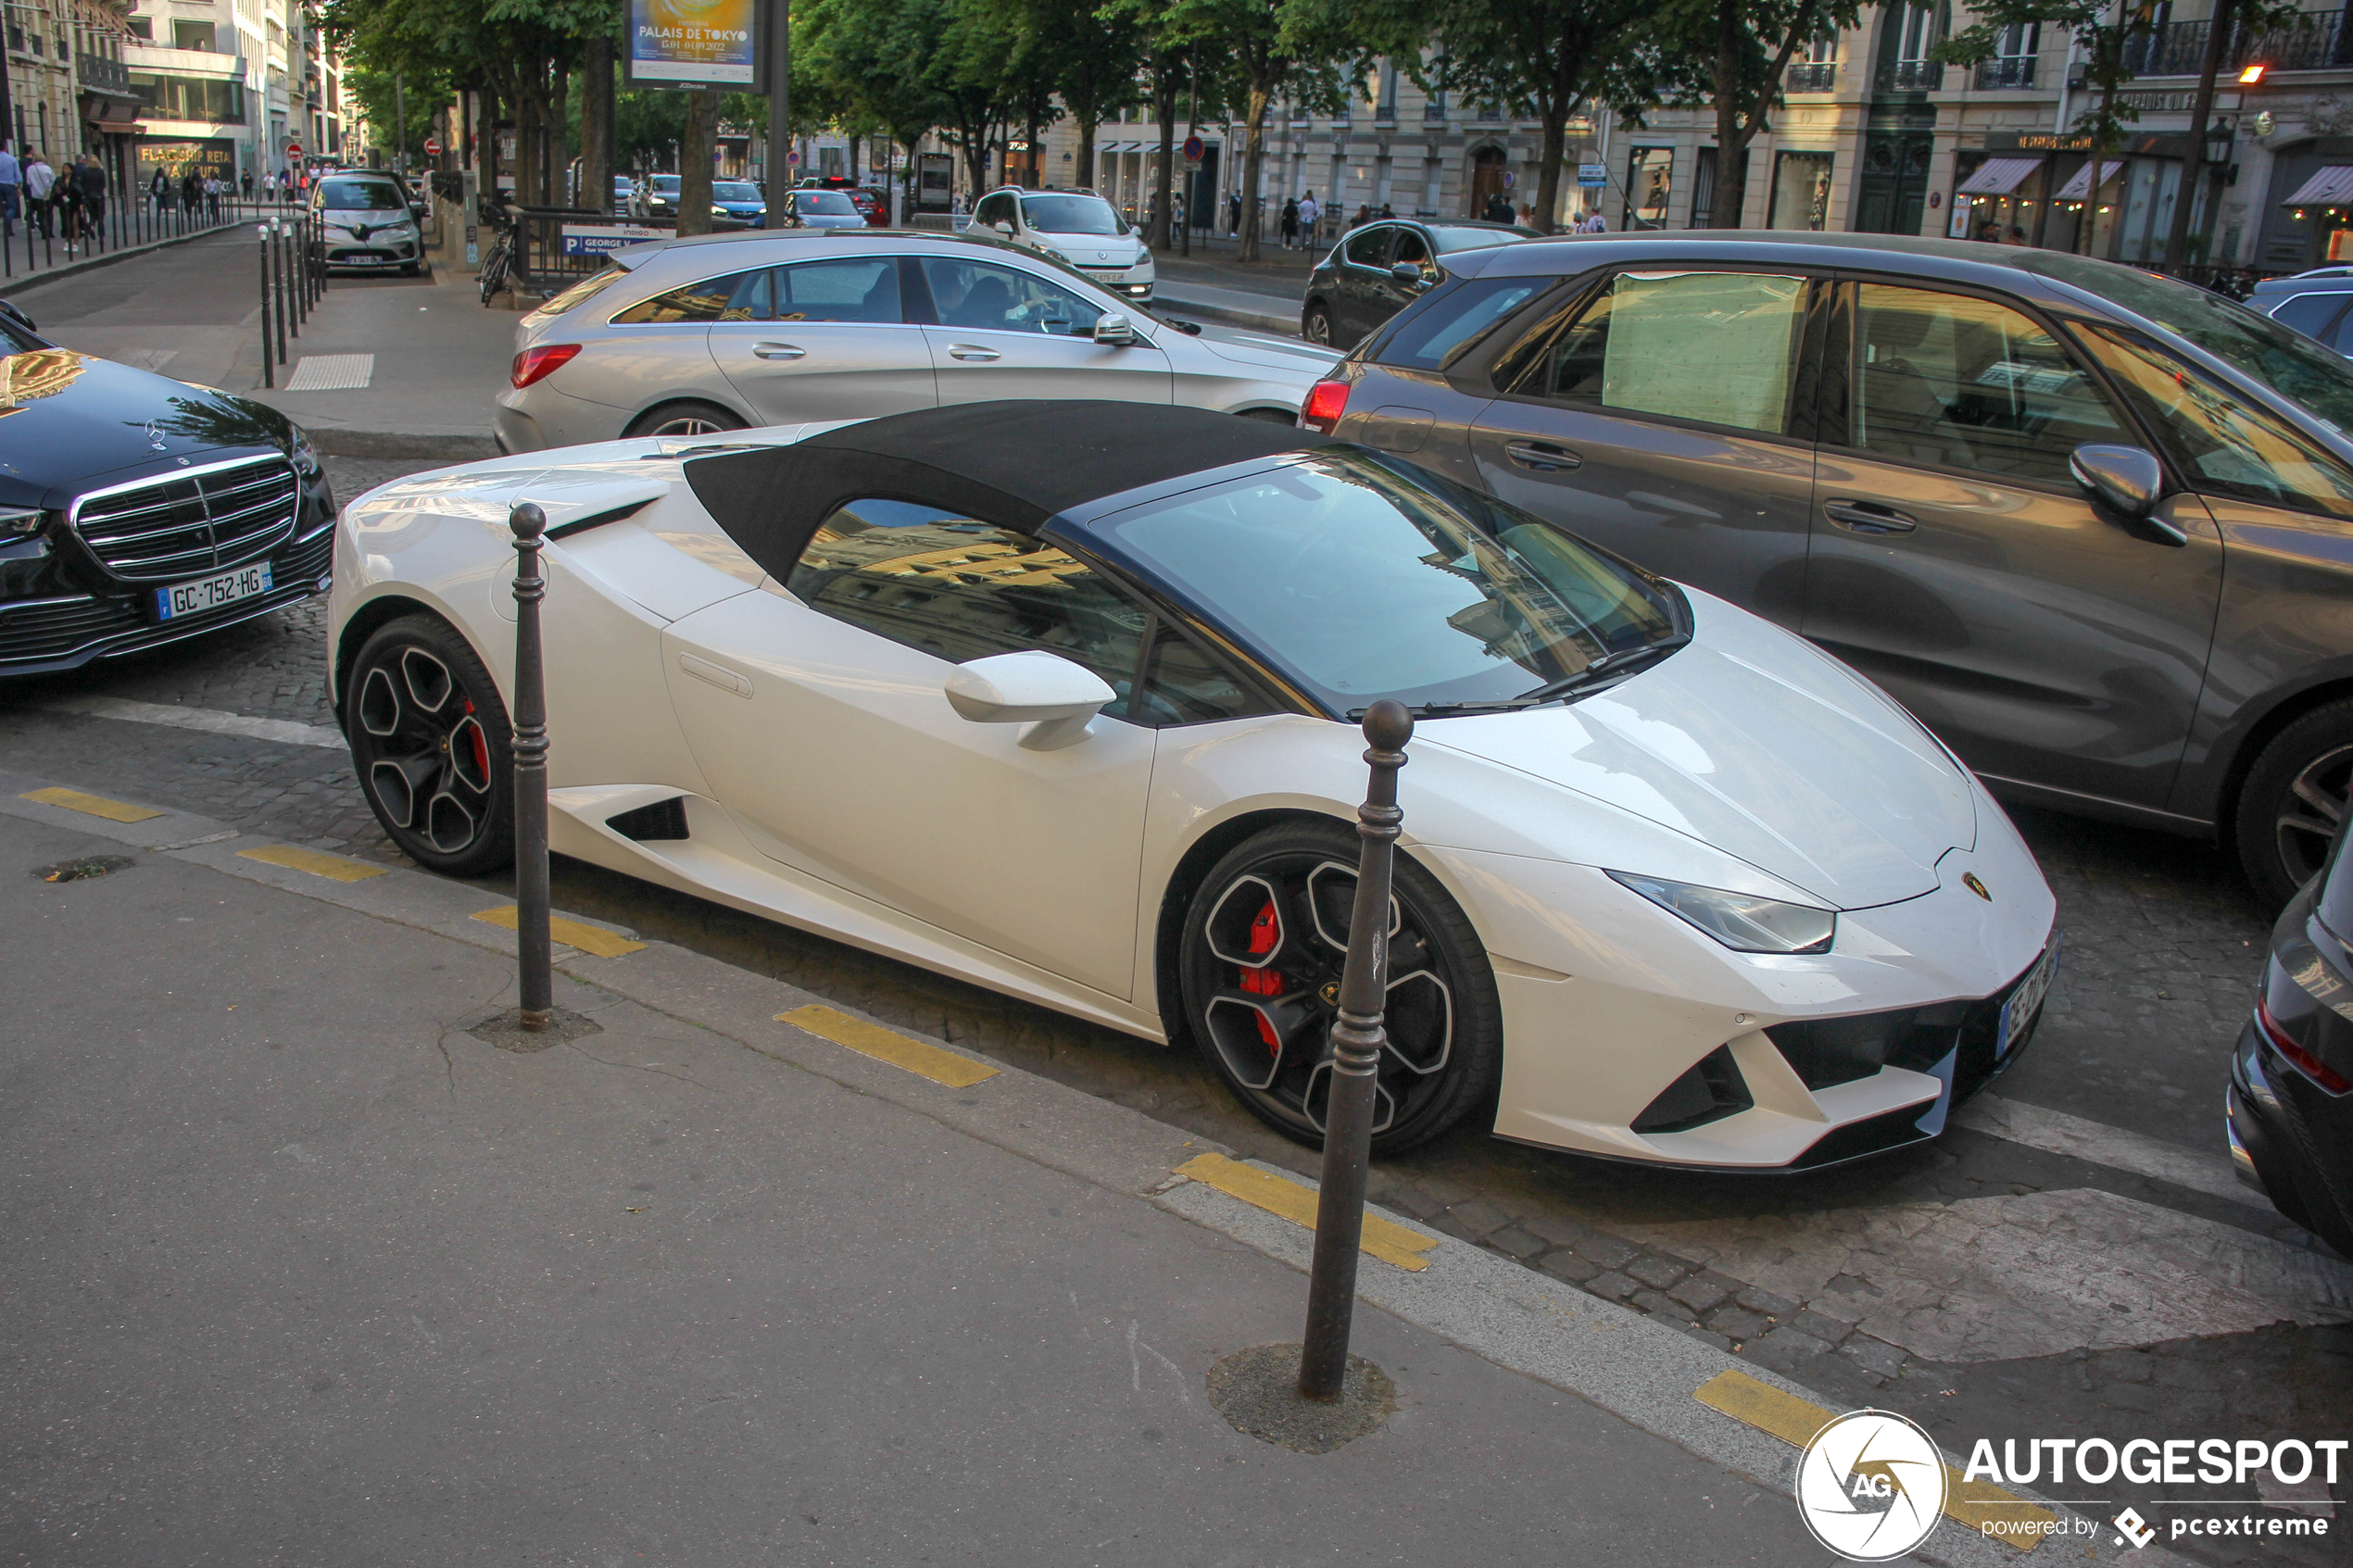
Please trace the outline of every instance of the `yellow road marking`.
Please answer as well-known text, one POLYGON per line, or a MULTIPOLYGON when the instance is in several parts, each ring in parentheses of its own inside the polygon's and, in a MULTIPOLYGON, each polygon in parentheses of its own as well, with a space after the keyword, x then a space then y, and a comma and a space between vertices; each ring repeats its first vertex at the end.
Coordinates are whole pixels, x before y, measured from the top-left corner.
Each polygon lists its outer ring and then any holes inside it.
POLYGON ((811 1005, 775 1015, 776 1021, 789 1023, 856 1051, 954 1088, 969 1087, 997 1074, 997 1069, 882 1026, 859 1020, 824 1006, 811 1005))
POLYGON ((345 883, 356 882, 386 874, 387 868, 371 865, 342 857, 291 846, 274 845, 238 851, 240 857, 345 883))
POLYGON ((120 822, 132 823, 161 817, 161 811, 108 799, 71 789, 50 787, 25 793, 19 797, 120 822))
MULTIPOLYGON (((1315 1226, 1318 1193, 1302 1185, 1214 1153, 1204 1153, 1176 1168, 1176 1173, 1207 1185, 1261 1209, 1314 1231, 1315 1226)), ((1360 1248, 1365 1253, 1411 1273, 1427 1269, 1430 1261, 1420 1254, 1437 1246, 1437 1239, 1418 1234, 1368 1211, 1365 1216, 1360 1248)))
MULTIPOLYGON (((1737 1370, 1726 1370, 1693 1392, 1696 1400, 1796 1447, 1804 1448, 1836 1413, 1792 1395, 1737 1370)), ((1973 1532, 1987 1521, 2046 1524, 2057 1518, 2052 1512, 1990 1484, 1964 1480, 1959 1471, 1946 1464, 1947 1493, 1944 1514, 1973 1532)), ((2042 1537, 2034 1533, 1996 1536, 2018 1551, 2032 1550, 2042 1537)))
MULTIPOLYGON (((550 916, 551 939, 598 957, 618 957, 644 949, 646 944, 626 938, 612 932, 559 916, 550 916)), ((513 904, 474 913, 471 918, 510 931, 518 929, 518 908, 513 904)))

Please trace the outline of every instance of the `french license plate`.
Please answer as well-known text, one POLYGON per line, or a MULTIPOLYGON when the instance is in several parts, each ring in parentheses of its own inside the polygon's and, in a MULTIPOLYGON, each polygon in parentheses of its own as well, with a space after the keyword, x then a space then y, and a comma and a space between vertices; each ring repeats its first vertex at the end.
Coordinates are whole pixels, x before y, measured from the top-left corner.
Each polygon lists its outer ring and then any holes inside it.
POLYGON ((387 259, 384 254, 371 251, 354 251, 346 253, 340 259, 347 264, 365 265, 377 264, 387 259))
POLYGON ((2047 995, 2055 974, 2061 943, 2057 936, 2023 979, 2015 986, 1999 1015, 1995 1053, 1997 1060, 2005 1058, 2020 1034, 2034 1020, 2047 995))
POLYGON ((1122 281, 1126 275, 1124 270, 1090 270, 1086 274, 1098 282, 1114 282, 1122 281))
POLYGON ((155 590, 159 621, 203 612, 272 590, 272 571, 270 563, 262 562, 207 578, 155 590))

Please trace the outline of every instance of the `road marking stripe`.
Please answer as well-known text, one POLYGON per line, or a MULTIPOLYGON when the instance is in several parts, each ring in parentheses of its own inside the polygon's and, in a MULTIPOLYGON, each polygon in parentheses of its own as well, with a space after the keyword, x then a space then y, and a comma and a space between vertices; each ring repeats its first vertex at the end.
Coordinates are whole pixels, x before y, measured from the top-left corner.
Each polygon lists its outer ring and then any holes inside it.
POLYGON ((331 727, 248 716, 212 709, 159 704, 103 696, 62 698, 39 705, 44 710, 150 723, 341 751, 349 749, 344 735, 331 727))
MULTIPOLYGON (((1700 1402, 1801 1449, 1836 1413, 1767 1384, 1738 1370, 1727 1370, 1699 1387, 1692 1396, 1700 1402)), ((1973 1532, 1989 1520, 2043 1523, 2056 1520, 2056 1514, 1999 1487, 1962 1479, 1961 1473, 1947 1463, 1945 1516, 1973 1532)), ((1996 1537, 2020 1551, 2032 1550, 2041 1538, 2037 1534, 2022 1533, 1996 1537)))
POLYGON ((2145 1135, 2017 1100, 1982 1093, 1954 1114, 1952 1123, 2016 1143, 2161 1181, 2225 1200, 2270 1210, 2270 1200, 2240 1181, 2226 1156, 2206 1154, 2145 1135))
POLYGON ((368 864, 342 857, 291 846, 274 845, 237 851, 240 857, 345 883, 356 882, 387 874, 388 868, 368 864))
MULTIPOLYGON (((550 933, 553 940, 598 957, 618 957, 642 950, 647 945, 605 929, 557 915, 550 915, 550 933)), ((518 929, 518 907, 512 904, 475 913, 470 918, 510 931, 518 929)))
POLYGON ((999 1073, 994 1067, 820 1005, 811 1005, 775 1015, 776 1021, 786 1022, 860 1053, 951 1087, 967 1088, 999 1073))
MULTIPOLYGON (((1313 1231, 1316 1225, 1318 1193, 1301 1184, 1214 1153, 1204 1153, 1176 1168, 1175 1173, 1202 1183, 1313 1231)), ((1420 1254, 1437 1246, 1437 1238, 1421 1235, 1368 1211, 1365 1216, 1360 1248, 1365 1253, 1408 1272, 1428 1269, 1430 1261, 1420 1254)))
POLYGON ((71 789, 53 787, 23 793, 20 798, 64 809, 119 822, 133 823, 164 816, 162 811, 108 799, 71 789))

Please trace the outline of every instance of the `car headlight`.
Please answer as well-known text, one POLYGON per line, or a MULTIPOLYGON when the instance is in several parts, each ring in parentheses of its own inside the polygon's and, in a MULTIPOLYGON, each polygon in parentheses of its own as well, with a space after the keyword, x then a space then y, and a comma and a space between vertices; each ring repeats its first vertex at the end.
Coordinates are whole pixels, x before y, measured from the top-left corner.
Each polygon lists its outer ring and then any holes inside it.
POLYGON ((1836 912, 1827 909, 1610 870, 1606 874, 1735 951, 1792 954, 1827 952, 1834 937, 1836 912))
POLYGON ((297 427, 290 427, 289 457, 297 472, 307 479, 319 477, 322 470, 322 462, 306 434, 297 427))
POLYGON ((0 544, 7 544, 39 533, 44 524, 45 514, 38 508, 0 508, 0 544))

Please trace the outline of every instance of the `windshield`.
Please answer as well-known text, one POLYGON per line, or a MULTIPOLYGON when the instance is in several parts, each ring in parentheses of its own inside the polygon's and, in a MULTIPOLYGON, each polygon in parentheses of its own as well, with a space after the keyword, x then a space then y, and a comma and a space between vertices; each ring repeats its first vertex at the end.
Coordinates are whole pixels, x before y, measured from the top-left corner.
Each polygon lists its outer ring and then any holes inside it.
POLYGON ((401 210, 407 207, 406 199, 396 186, 387 181, 330 180, 321 186, 320 204, 323 208, 336 210, 401 210))
POLYGON ((712 198, 717 201, 757 202, 762 199, 757 186, 748 182, 714 182, 712 188, 712 198))
POLYGON ((1534 230, 1519 228, 1431 227, 1430 231, 1441 254, 1480 248, 1488 248, 1523 239, 1542 237, 1534 230))
POLYGON ((682 177, 674 175, 655 175, 650 182, 650 187, 656 194, 673 194, 679 191, 682 177))
POLYGON ((1334 711, 1351 712, 1386 696, 1426 709, 1512 701, 1583 672, 1600 659, 1680 642, 1688 617, 1678 591, 1592 550, 1569 533, 1505 504, 1417 474, 1413 480, 1365 454, 1332 448, 1275 469, 1119 512, 1093 525, 1102 539, 1258 648, 1334 711))
POLYGON ((796 209, 803 214, 856 215, 856 209, 847 195, 838 191, 801 191, 795 194, 796 209))
POLYGON ((2303 334, 2207 290, 2128 268, 2063 254, 2039 251, 2020 258, 2018 265, 2094 294, 2176 334, 2347 433, 2353 433, 2353 364, 2303 334))
POLYGON ((1100 197, 1089 195, 1051 194, 1024 197, 1022 201, 1023 215, 1028 229, 1046 233, 1111 236, 1122 232, 1122 228, 1110 205, 1100 197))

